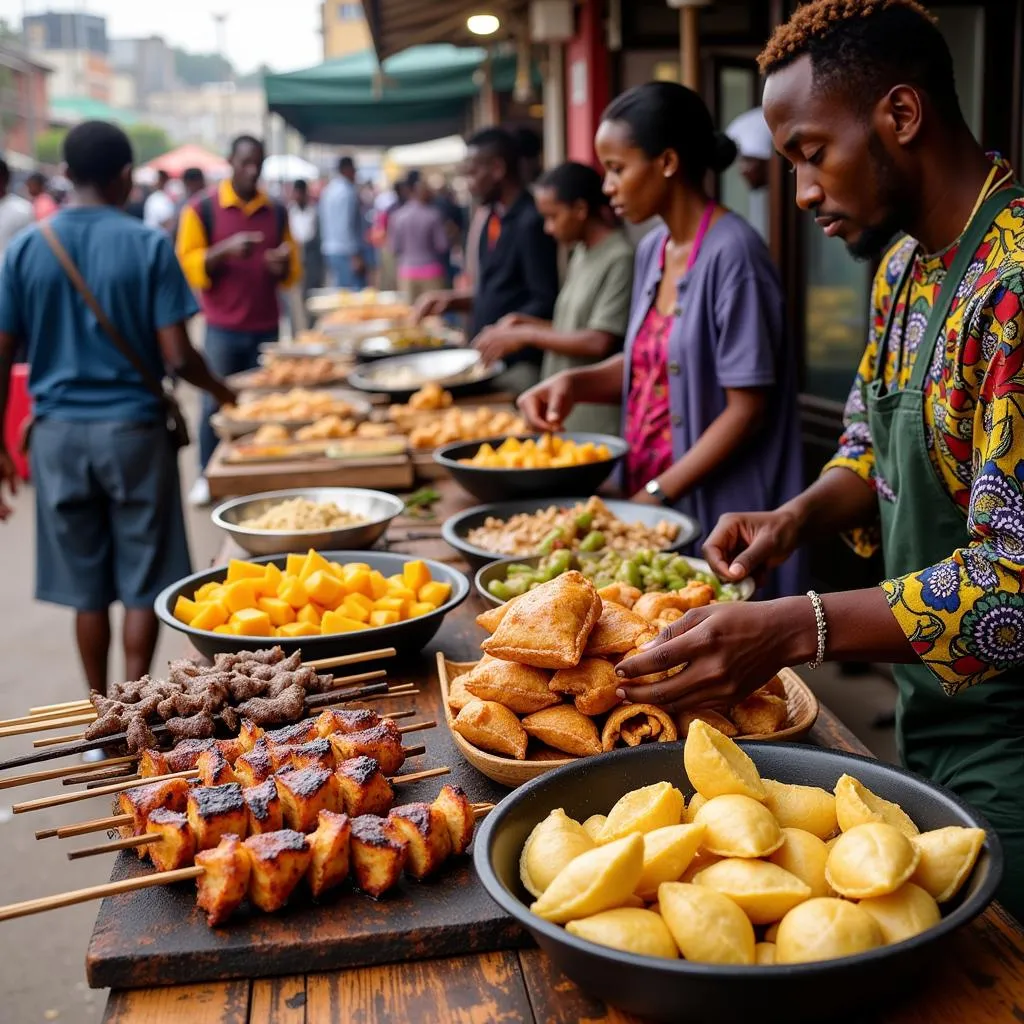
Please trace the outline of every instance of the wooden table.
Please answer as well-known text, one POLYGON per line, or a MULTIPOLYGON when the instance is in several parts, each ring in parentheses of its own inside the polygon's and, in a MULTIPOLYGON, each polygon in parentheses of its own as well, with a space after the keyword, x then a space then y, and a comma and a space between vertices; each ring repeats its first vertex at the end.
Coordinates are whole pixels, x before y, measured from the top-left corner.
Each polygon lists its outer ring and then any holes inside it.
MULTIPOLYGON (((534 1022, 538 1024, 625 1024, 639 1020, 586 995, 537 949, 524 949, 283 977, 163 988, 112 991, 106 1009, 105 1024, 330 1024, 334 1022, 435 1024, 476 1024, 534 1022)), ((939 948, 932 972, 895 1007, 858 1018, 860 1024, 1022 1024, 1024 1020, 1024 928, 995 905, 939 948)), ((393 526, 394 547, 452 561, 452 551, 433 535, 443 517, 471 504, 449 481, 438 486, 443 495, 436 522, 400 519, 393 526)), ((864 754, 870 753, 825 707, 807 741, 824 746, 864 754)), ((434 645, 455 654, 470 634, 471 619, 484 605, 475 595, 447 620, 434 645)), ((420 688, 437 688, 433 674, 424 670, 420 688)))

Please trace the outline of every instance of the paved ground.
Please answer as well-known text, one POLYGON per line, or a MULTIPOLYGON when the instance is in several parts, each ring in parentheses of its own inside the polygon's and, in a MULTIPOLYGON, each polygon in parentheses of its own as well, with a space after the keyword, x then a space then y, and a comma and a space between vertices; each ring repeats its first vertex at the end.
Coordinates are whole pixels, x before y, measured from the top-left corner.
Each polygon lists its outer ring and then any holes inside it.
MULTIPOLYGON (((79 698, 85 694, 72 637, 70 616, 65 610, 33 602, 33 496, 26 490, 11 521, 0 529, 3 583, 0 587, 0 719, 24 714, 29 706, 79 698)), ((95 903, 71 908, 0 924, 0 993, 4 993, 0 1019, 9 1024, 32 1024, 43 1021, 91 1022, 100 1020, 106 993, 89 991, 84 980, 84 955, 96 911, 95 903)), ((10 803, 53 792, 53 783, 0 792, 0 900, 2 904, 108 880, 110 858, 67 862, 63 845, 56 840, 35 842, 34 830, 80 819, 71 807, 21 816, 11 816, 10 803)), ((845 678, 828 666, 814 677, 819 694, 880 757, 894 757, 891 729, 874 727, 875 718, 892 708, 893 684, 874 674, 845 678)), ((208 564, 216 550, 217 538, 205 511, 189 513, 194 565, 208 564)), ((158 654, 158 666, 178 653, 179 641, 165 633, 158 654)), ((4 757, 30 750, 30 741, 17 738, 0 740, 4 757)), ((187 486, 191 481, 194 448, 181 458, 187 486)), ((83 804, 97 815, 105 812, 103 800, 83 804)), ((113 671, 122 671, 116 659, 113 671)))

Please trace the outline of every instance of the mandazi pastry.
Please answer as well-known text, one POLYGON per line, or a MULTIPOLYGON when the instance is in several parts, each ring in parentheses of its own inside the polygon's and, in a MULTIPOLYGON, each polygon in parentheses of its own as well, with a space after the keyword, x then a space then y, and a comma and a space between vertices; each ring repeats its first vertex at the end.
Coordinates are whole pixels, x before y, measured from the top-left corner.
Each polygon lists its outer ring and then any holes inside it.
POLYGON ((472 744, 484 750, 521 760, 525 760, 528 737, 517 717, 507 708, 493 701, 474 700, 460 711, 452 724, 452 728, 472 744))
POLYGON ((587 656, 596 656, 624 654, 637 646, 637 638, 650 629, 650 623, 639 615, 622 606, 611 601, 603 601, 602 613, 587 642, 585 652, 587 656))
POLYGON ((601 753, 601 745, 596 726, 592 720, 571 706, 562 704, 529 715, 522 720, 522 727, 527 734, 556 749, 575 756, 588 756, 601 753))
POLYGON ((786 699, 758 691, 730 709, 730 717, 742 734, 749 735, 771 734, 780 730, 785 724, 788 713, 786 699))
POLYGON ((498 702, 517 714, 530 714, 560 703, 559 697, 549 689, 550 672, 514 662, 503 661, 493 658, 485 658, 465 678, 464 685, 469 693, 480 699, 498 702))
POLYGON ((616 692, 620 684, 613 665, 605 659, 584 657, 577 667, 559 670, 550 680, 549 689, 555 693, 574 696, 576 709, 585 715, 595 716, 604 714, 623 702, 616 692))
POLYGON ((739 731, 734 723, 718 712, 711 709, 696 710, 680 712, 676 718, 676 724, 680 736, 687 738, 692 724, 696 721, 700 721, 730 738, 737 736, 739 731))
POLYGON ((611 751, 620 743, 627 746, 636 746, 644 742, 674 742, 679 736, 670 714, 651 704, 627 704, 618 708, 610 714, 605 724, 602 735, 602 750, 611 751))
POLYGON ((603 601, 616 603, 628 609, 632 609, 637 600, 641 597, 643 592, 638 588, 622 582, 616 582, 602 588, 598 592, 603 601))
POLYGON ((525 594, 507 606, 507 610, 493 634, 480 645, 483 651, 503 660, 513 661, 539 668, 561 669, 576 666, 581 659, 586 642, 601 614, 602 603, 592 583, 578 571, 573 570, 565 573, 543 586, 525 594))

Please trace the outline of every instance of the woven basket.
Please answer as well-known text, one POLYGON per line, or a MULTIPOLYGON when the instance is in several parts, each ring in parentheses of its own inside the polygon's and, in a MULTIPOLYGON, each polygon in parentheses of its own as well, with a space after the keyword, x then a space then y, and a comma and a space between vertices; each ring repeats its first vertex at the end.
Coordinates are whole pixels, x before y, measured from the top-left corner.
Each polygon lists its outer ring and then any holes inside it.
MULTIPOLYGON (((487 777, 504 786, 515 788, 549 771, 579 759, 544 747, 537 749, 532 740, 526 760, 521 761, 481 750, 469 742, 453 728, 453 717, 449 704, 449 682, 473 669, 476 662, 449 662, 442 652, 437 652, 436 658, 443 705, 446 721, 455 744, 466 760, 487 777)), ((813 726, 819 713, 819 703, 812 691, 791 669, 782 669, 778 676, 785 686, 787 703, 787 719, 784 728, 774 733, 743 736, 742 740, 771 741, 795 741, 805 736, 813 726)))

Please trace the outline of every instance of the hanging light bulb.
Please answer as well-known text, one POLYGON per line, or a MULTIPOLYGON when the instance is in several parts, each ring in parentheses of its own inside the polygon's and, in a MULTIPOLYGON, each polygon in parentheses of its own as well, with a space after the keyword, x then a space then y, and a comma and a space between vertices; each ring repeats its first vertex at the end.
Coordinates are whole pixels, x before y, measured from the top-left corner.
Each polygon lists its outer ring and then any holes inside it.
POLYGON ((481 36, 489 36, 495 34, 501 26, 500 18, 492 14, 475 14, 467 18, 466 26, 470 33, 481 36))

